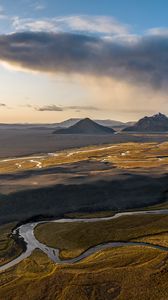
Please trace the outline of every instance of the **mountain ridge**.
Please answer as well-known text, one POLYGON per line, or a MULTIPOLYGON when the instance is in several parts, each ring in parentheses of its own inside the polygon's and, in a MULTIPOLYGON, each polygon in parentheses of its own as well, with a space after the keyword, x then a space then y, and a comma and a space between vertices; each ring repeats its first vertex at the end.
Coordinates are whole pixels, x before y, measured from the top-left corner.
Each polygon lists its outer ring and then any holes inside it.
POLYGON ((132 132, 163 132, 168 131, 168 117, 165 115, 161 113, 159 113, 152 116, 145 116, 145 117, 140 119, 135 125, 124 128, 123 131, 132 132))
MULTIPOLYGON (((120 121, 108 119, 102 119, 104 120, 97 119, 93 119, 93 121, 103 126, 111 127, 126 126, 127 123, 122 122, 120 121)), ((72 118, 68 119, 57 124, 60 126, 58 127, 67 128, 71 126, 74 125, 81 120, 83 119, 81 118, 72 118)))
POLYGON ((101 125, 88 118, 86 118, 81 120, 75 124, 67 128, 63 128, 55 130, 54 133, 55 134, 85 134, 92 135, 90 134, 96 135, 113 134, 115 131, 111 128, 104 126, 101 125))

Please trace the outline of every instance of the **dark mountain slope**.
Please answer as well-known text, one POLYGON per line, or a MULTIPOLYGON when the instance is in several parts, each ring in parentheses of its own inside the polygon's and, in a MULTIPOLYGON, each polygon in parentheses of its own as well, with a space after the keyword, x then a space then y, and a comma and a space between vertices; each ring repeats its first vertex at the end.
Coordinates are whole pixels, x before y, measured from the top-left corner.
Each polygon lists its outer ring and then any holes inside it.
POLYGON ((114 130, 108 127, 103 126, 95 122, 88 118, 84 118, 86 119, 81 120, 74 125, 68 128, 59 129, 53 132, 56 134, 80 134, 93 135, 97 135, 112 134, 115 132, 114 130))
POLYGON ((127 127, 122 131, 133 132, 163 132, 168 131, 168 117, 163 114, 159 113, 153 116, 149 117, 147 117, 147 116, 139 120, 134 126, 127 127))

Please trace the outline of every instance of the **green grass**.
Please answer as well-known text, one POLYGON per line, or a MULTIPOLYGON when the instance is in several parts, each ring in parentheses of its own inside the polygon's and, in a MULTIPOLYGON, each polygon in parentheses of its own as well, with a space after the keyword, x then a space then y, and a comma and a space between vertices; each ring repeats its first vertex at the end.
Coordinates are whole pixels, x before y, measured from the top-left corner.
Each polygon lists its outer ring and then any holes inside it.
POLYGON ((100 218, 106 217, 110 217, 116 214, 114 213, 116 212, 110 211, 97 211, 99 212, 89 213, 83 213, 85 212, 81 213, 83 212, 79 213, 71 213, 65 214, 63 215, 67 218, 86 218, 86 219, 99 217, 100 218))
POLYGON ((1 226, 0 227, 0 266, 12 260, 16 257, 20 255, 22 252, 22 248, 11 238, 11 234, 12 230, 16 224, 17 223, 10 223, 12 224, 8 224, 1 226))
POLYGON ((115 241, 129 241, 143 237, 149 235, 164 233, 168 231, 168 216, 154 215, 144 215, 140 216, 126 216, 115 219, 110 221, 106 221, 91 223, 64 223, 66 224, 52 223, 42 224, 36 227, 35 231, 35 235, 40 242, 44 243, 49 246, 61 249, 61 258, 71 258, 76 256, 80 254, 87 249, 93 246, 104 242, 115 241))

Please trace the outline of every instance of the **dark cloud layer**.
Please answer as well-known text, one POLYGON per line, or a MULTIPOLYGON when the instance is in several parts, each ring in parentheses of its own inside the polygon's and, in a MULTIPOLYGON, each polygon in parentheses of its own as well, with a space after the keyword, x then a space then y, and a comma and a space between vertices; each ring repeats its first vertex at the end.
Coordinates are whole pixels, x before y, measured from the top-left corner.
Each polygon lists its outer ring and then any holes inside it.
POLYGON ((123 79, 145 84, 148 83, 155 87, 167 86, 168 80, 168 36, 149 36, 139 37, 135 42, 114 41, 75 34, 57 33, 35 33, 26 32, 24 33, 16 33, 8 35, 0 35, 0 60, 18 64, 25 68, 47 72, 77 73, 94 75, 95 76, 106 76, 123 79))

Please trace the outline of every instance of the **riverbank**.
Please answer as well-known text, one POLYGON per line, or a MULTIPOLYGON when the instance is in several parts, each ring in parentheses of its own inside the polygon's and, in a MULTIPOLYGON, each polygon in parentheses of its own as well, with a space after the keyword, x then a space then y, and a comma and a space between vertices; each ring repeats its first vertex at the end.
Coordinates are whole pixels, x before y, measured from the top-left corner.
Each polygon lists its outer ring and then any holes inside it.
MULTIPOLYGON (((136 238, 143 237, 146 235, 156 234, 156 226, 157 228, 157 234, 159 228, 160 233, 167 230, 168 216, 168 210, 155 210, 151 211, 147 211, 143 211, 125 212, 116 214, 110 217, 78 219, 65 218, 63 219, 52 220, 48 223, 44 221, 33 223, 29 223, 22 225, 18 228, 14 230, 13 234, 15 235, 19 233, 20 238, 22 238, 26 245, 26 251, 18 257, 4 266, 0 267, 0 271, 4 271, 20 262, 31 255, 35 249, 39 249, 46 254, 50 259, 58 264, 64 264, 74 263, 79 261, 100 250, 113 247, 135 246, 152 247, 164 251, 168 251, 168 247, 164 246, 156 245, 151 243, 145 242, 131 241, 136 238), (111 238, 114 242, 109 242, 109 235, 101 242, 94 245, 95 241, 93 240, 91 245, 87 246, 88 249, 82 249, 81 253, 76 252, 76 257, 72 257, 67 259, 62 260, 60 254, 60 248, 51 247, 43 243, 38 241, 34 234, 34 230, 39 223, 41 227, 45 233, 45 226, 61 225, 68 224, 69 229, 71 224, 78 224, 83 226, 84 233, 82 233, 81 228, 76 228, 76 232, 83 236, 87 231, 87 236, 86 238, 89 242, 88 224, 92 224, 92 229, 95 225, 103 239, 103 233, 110 233, 109 225, 114 231, 116 236, 116 229, 118 225, 115 220, 120 220, 126 227, 126 223, 130 222, 131 226, 128 230, 127 241, 121 241, 118 236, 111 238), (135 221, 143 227, 143 232, 139 232, 137 236, 136 227, 134 223, 133 225, 131 218, 133 217, 135 221), (156 222, 155 226, 151 225, 147 229, 144 225, 144 217, 147 219, 149 224, 156 222), (135 228, 132 234, 130 228, 135 228), (162 216, 161 223, 158 216, 162 216), (102 230, 100 230, 100 224, 102 224, 102 230), (109 224, 114 221, 114 219, 115 223, 109 224), (139 217, 143 217, 143 218, 138 219, 139 217), (127 218, 128 220, 124 219, 127 218)), ((74 239, 74 242, 78 241, 78 237, 66 233, 67 238, 68 240, 68 236, 74 239)), ((62 238, 62 239, 65 250, 67 240, 62 238)), ((51 228, 50 235, 46 232, 48 237, 52 237, 53 228, 51 228)), ((96 235, 94 231, 95 238, 99 238, 99 235, 96 235)), ((56 234, 58 232, 55 230, 56 234)))

